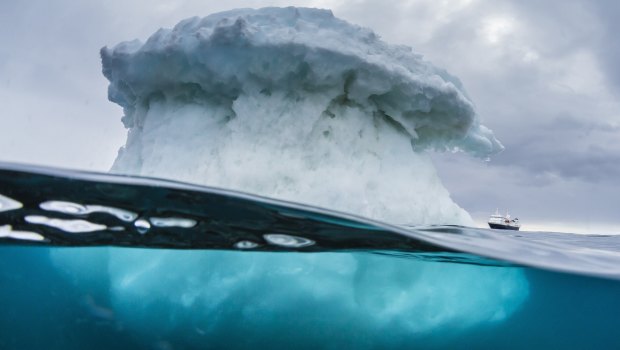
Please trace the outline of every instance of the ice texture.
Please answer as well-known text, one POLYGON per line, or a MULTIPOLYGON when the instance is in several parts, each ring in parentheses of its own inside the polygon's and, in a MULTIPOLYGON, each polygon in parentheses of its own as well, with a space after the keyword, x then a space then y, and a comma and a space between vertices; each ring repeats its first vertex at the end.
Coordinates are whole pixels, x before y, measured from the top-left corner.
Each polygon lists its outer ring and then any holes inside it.
POLYGON ((447 264, 417 261, 367 254, 342 254, 338 253, 304 254, 169 251, 160 254, 155 260, 149 251, 138 251, 131 254, 111 254, 111 261, 113 306, 120 318, 145 338, 156 329, 159 334, 172 333, 200 348, 199 344, 209 344, 214 348, 255 348, 261 346, 268 348, 353 348, 358 349, 411 347, 421 338, 441 334, 445 337, 504 322, 518 310, 529 295, 529 286, 521 268, 488 267, 460 264, 447 264))
POLYGON ((290 8, 241 9, 183 20, 172 29, 160 29, 144 43, 134 40, 101 50, 104 75, 109 79, 109 99, 124 108, 123 122, 129 130, 128 138, 113 167, 114 172, 169 178, 310 204, 396 223, 423 224, 473 224, 469 215, 453 202, 438 177, 425 150, 462 151, 484 158, 503 149, 490 130, 480 124, 473 105, 457 79, 426 61, 408 47, 387 44, 371 31, 339 19, 326 9, 290 8))
POLYGON ((155 335, 172 344, 174 348, 203 349, 254 349, 262 347, 270 349, 338 349, 342 348, 363 349, 425 348, 422 344, 445 341, 454 344, 462 335, 491 333, 518 312, 530 296, 530 285, 522 268, 434 262, 366 253, 318 253, 314 254, 187 250, 167 250, 96 248, 92 249, 57 249, 51 252, 52 259, 67 278, 89 294, 98 289, 104 289, 110 298, 104 305, 110 305, 114 320, 142 343, 152 342, 155 335), (104 283, 100 275, 103 270, 109 273, 109 284, 104 283))
MULTIPOLYGON (((133 41, 102 49, 103 72, 110 82, 109 99, 124 108, 123 121, 130 133, 113 167, 114 172, 162 177, 249 192, 261 195, 310 204, 397 223, 432 224, 473 224, 468 214, 451 200, 425 150, 462 151, 484 158, 503 149, 490 130, 481 125, 472 104, 458 80, 425 60, 407 47, 386 44, 371 31, 335 18, 330 11, 304 8, 269 8, 236 10, 182 21, 172 29, 160 29, 144 43, 133 41)), ((362 253, 319 254, 188 251, 150 251, 113 250, 108 257, 92 255, 108 274, 110 297, 114 312, 122 324, 146 338, 150 331, 194 345, 209 344, 212 348, 231 347, 316 348, 327 341, 335 347, 374 348, 411 346, 407 340, 455 333, 504 321, 516 312, 529 295, 528 282, 522 270, 410 261, 362 253)), ((64 253, 52 257, 61 268, 72 271, 83 258, 64 253)))

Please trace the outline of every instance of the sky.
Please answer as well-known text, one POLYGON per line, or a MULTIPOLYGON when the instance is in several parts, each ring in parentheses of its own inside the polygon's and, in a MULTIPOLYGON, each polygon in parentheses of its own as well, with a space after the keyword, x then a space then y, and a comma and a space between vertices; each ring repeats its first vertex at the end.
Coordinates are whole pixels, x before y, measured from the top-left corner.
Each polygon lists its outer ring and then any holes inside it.
POLYGON ((179 0, 105 1, 32 0, 0 2, 0 160, 107 172, 126 138, 126 131, 121 123, 122 109, 107 100, 107 81, 101 73, 100 48, 136 38, 144 41, 160 27, 169 28, 182 19, 240 7, 293 6, 328 8, 338 17, 373 30, 389 43, 410 46, 434 64, 459 77, 476 106, 483 124, 491 128, 507 149, 486 162, 463 154, 434 154, 433 158, 443 182, 456 202, 468 211, 481 227, 496 208, 520 218, 524 230, 548 230, 593 233, 620 233, 620 40, 616 39, 620 28, 620 2, 609 0, 526 1, 512 0, 420 0, 398 1, 345 0, 327 1, 215 1, 179 0))

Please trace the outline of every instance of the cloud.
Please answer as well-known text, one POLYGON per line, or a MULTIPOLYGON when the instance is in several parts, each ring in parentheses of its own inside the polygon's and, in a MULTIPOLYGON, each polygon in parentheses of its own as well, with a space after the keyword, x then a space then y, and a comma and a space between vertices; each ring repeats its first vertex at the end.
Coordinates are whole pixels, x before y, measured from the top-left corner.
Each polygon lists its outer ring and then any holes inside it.
POLYGON ((620 60, 620 43, 617 39, 617 34, 620 30, 620 25, 617 16, 620 11, 620 3, 612 0, 601 0, 590 3, 597 15, 605 34, 596 42, 596 52, 607 74, 610 84, 614 87, 616 94, 620 93, 620 65, 617 64, 620 60))
POLYGON ((455 199, 477 219, 483 220, 496 205, 517 209, 528 220, 577 221, 596 216, 595 222, 619 223, 613 211, 620 188, 617 180, 620 176, 620 105, 617 101, 620 53, 615 35, 618 30, 613 14, 618 5, 601 2, 574 1, 568 2, 524 2, 512 1, 474 2, 447 16, 442 15, 437 6, 429 5, 422 21, 417 21, 417 14, 401 12, 393 22, 401 24, 403 17, 412 19, 407 34, 394 33, 388 29, 384 32, 414 46, 432 61, 460 78, 477 106, 484 123, 493 129, 507 149, 486 164, 450 154, 436 156, 440 174, 455 199), (425 27, 423 35, 415 31, 418 23, 425 27), (405 36, 412 32, 410 43, 405 36))
POLYGON ((508 148, 502 155, 493 161, 498 166, 512 166, 517 165, 525 169, 531 176, 539 176, 544 173, 567 179, 578 179, 585 182, 604 183, 611 186, 615 186, 620 175, 620 128, 614 125, 588 121, 569 115, 561 115, 553 120, 540 125, 534 130, 511 141, 515 143, 514 147, 508 148))

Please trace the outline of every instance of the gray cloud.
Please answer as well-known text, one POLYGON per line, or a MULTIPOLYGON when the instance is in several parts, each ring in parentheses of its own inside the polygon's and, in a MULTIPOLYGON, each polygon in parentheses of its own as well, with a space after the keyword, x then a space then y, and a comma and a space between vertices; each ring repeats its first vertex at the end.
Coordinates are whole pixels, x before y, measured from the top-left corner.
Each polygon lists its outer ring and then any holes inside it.
POLYGON ((599 0, 591 3, 602 24, 605 33, 596 44, 597 46, 597 55, 604 66, 610 82, 613 86, 617 93, 620 93, 620 65, 617 63, 620 62, 620 42, 617 37, 617 34, 620 30, 620 22, 617 20, 620 13, 620 2, 612 0, 599 0))
POLYGON ((494 160, 494 164, 501 166, 519 166, 525 169, 527 173, 536 176, 543 174, 550 174, 567 179, 575 178, 583 181, 596 183, 603 182, 612 186, 617 185, 620 177, 620 130, 618 126, 581 120, 571 116, 564 115, 556 118, 550 122, 544 123, 527 134, 509 139, 512 147, 508 147, 502 155, 494 160))

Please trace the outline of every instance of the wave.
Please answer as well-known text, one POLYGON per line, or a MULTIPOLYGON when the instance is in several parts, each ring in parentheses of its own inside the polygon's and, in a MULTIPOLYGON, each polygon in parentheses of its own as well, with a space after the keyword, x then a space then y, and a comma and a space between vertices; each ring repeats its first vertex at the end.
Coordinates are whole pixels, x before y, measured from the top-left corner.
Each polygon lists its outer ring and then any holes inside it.
POLYGON ((0 163, 0 223, 0 239, 3 243, 36 244, 56 246, 106 246, 187 249, 216 249, 263 252, 293 251, 306 252, 369 251, 414 259, 501 266, 509 264, 616 279, 620 279, 620 236, 541 232, 508 232, 460 226, 410 226, 394 225, 345 213, 228 190, 159 179, 66 170, 5 163, 0 163))

